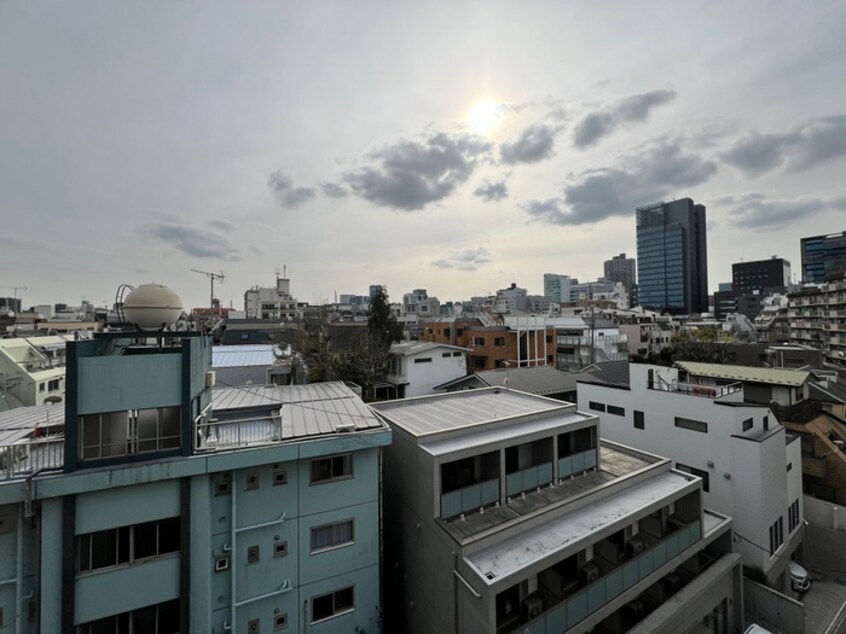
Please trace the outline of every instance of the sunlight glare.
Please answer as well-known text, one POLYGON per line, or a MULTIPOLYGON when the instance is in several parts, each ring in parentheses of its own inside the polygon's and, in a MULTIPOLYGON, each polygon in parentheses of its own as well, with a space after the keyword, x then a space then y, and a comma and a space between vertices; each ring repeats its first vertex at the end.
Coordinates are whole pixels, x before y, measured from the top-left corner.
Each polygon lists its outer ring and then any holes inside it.
POLYGON ((502 115, 500 104, 490 99, 482 99, 475 104, 469 111, 467 117, 468 123, 477 133, 484 134, 491 132, 501 121, 502 115))

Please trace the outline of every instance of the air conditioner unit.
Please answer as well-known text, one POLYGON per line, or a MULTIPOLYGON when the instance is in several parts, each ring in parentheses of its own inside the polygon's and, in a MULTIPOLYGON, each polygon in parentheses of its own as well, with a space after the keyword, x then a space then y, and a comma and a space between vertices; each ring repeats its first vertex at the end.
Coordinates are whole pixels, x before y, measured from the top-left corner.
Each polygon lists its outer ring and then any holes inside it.
POLYGON ((583 585, 588 585, 596 581, 599 576, 599 567, 594 563, 590 562, 583 566, 580 572, 580 579, 583 585))
POLYGON ((626 545, 626 551, 628 556, 633 557, 639 555, 643 552, 645 544, 642 538, 638 537, 634 537, 628 541, 626 545))
POLYGON ((522 604, 522 619, 525 621, 529 621, 539 617, 543 612, 543 600, 540 596, 532 595, 525 599, 522 604))
POLYGON ((681 576, 677 573, 671 573, 664 578, 662 582, 665 590, 668 595, 677 592, 681 588, 682 584, 682 580, 681 576))

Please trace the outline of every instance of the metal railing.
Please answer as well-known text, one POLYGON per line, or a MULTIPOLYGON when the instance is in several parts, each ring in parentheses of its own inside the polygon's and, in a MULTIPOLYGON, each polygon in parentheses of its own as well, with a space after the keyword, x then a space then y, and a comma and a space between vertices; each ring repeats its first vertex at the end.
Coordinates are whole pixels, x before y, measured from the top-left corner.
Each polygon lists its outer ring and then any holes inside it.
POLYGON ((647 384, 648 389, 716 399, 724 396, 742 391, 744 385, 740 382, 725 385, 704 385, 695 383, 681 382, 675 382, 671 383, 656 380, 647 384))
POLYGON ((553 477, 552 462, 547 462, 518 471, 506 474, 506 495, 511 496, 533 489, 539 486, 547 484, 551 482, 553 477))
POLYGON ((282 421, 274 417, 268 418, 221 421, 199 422, 194 424, 194 450, 199 452, 206 451, 272 444, 282 440, 282 421))
POLYGON ((0 446, 0 479, 8 479, 24 477, 39 471, 63 468, 64 457, 64 437, 52 437, 50 438, 36 439, 0 446))

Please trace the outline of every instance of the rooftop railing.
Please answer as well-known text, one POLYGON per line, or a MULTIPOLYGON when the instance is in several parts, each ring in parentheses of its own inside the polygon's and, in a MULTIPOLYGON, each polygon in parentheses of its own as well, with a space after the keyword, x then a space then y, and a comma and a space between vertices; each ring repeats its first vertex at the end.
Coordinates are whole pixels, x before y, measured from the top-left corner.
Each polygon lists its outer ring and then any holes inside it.
POLYGON ((0 446, 0 479, 22 478, 40 471, 62 469, 64 462, 64 437, 52 437, 50 438, 33 439, 8 445, 0 446))
POLYGON ((743 385, 740 381, 726 385, 707 385, 685 382, 668 382, 661 380, 655 380, 647 384, 648 389, 702 397, 714 399, 719 398, 742 391, 743 385))
POLYGON ((220 421, 213 421, 202 423, 194 423, 194 450, 198 452, 273 444, 282 440, 282 428, 281 421, 276 418, 264 418, 220 421))

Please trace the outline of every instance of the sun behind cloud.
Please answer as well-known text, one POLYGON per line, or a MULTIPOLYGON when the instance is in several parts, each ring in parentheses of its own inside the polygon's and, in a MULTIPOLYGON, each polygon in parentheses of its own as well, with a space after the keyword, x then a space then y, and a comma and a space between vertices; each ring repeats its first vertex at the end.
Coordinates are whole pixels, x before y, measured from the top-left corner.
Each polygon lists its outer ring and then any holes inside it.
POLYGON ((471 128, 478 134, 489 134, 502 122, 503 116, 503 110, 501 104, 491 99, 486 98, 478 101, 471 107, 467 114, 466 119, 471 128))

